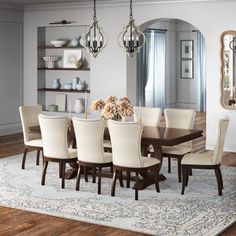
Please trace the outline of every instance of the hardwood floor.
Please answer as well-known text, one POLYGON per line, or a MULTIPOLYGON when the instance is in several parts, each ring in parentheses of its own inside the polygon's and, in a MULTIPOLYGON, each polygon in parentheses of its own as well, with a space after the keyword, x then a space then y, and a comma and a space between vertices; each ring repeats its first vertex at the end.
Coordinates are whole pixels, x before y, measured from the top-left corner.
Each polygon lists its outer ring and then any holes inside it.
MULTIPOLYGON (((142 236, 146 235, 133 232, 107 227, 65 219, 46 215, 8 208, 0 207, 0 236, 10 236, 14 235, 23 236, 36 236, 40 235, 49 236, 87 236, 142 236)), ((23 152, 23 144, 22 133, 0 137, 0 158, 18 154, 23 152)), ((236 153, 225 153, 223 157, 222 165, 231 166, 236 167, 236 153)), ((201 113, 197 113, 194 128, 202 129, 205 131, 205 114, 201 113)), ((205 146, 205 133, 204 131, 204 136, 200 139, 195 140, 193 143, 193 147, 194 151, 203 151, 205 146)), ((220 235, 224 236, 236 236, 236 223, 220 235)), ((161 123, 165 123, 163 119, 161 123)))

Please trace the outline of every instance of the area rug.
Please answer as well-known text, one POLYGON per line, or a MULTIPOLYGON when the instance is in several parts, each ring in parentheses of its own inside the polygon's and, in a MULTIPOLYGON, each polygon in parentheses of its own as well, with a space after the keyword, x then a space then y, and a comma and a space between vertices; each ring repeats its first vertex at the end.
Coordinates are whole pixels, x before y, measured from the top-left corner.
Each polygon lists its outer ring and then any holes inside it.
POLYGON ((165 161, 160 171, 166 175, 167 180, 160 183, 160 193, 156 192, 153 185, 140 192, 138 201, 134 201, 134 193, 133 189, 121 188, 117 182, 115 198, 110 196, 111 179, 105 178, 102 179, 102 194, 97 196, 97 184, 93 184, 90 180, 87 184, 82 178, 81 183, 81 188, 79 192, 75 192, 75 179, 67 180, 65 189, 60 189, 60 180, 58 177, 58 164, 49 163, 45 186, 40 185, 42 166, 35 166, 35 153, 29 153, 26 163, 26 170, 21 170, 21 155, 0 159, 0 205, 2 206, 20 209, 28 211, 42 213, 55 216, 112 227, 119 228, 154 235, 192 235, 196 236, 201 235, 217 235, 236 221, 236 168, 230 167, 222 167, 222 172, 224 183, 223 197, 219 197, 217 187, 214 171, 206 170, 194 170, 184 196, 180 195, 181 185, 177 180, 177 173, 175 163, 173 160, 172 173, 168 175, 165 161))

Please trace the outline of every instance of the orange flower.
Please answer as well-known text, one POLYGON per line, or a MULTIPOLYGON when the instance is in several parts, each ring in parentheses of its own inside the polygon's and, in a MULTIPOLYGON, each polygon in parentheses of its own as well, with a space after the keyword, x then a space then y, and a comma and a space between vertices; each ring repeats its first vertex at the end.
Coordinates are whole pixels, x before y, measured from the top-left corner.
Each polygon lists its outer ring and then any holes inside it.
POLYGON ((104 116, 106 119, 110 119, 114 118, 117 114, 116 104, 110 102, 105 105, 103 110, 102 111, 103 118, 104 116))
POLYGON ((105 102, 108 103, 115 103, 117 99, 117 97, 115 96, 108 96, 105 102))
POLYGON ((91 108, 92 110, 98 112, 98 111, 102 111, 103 107, 104 109, 105 103, 102 99, 100 99, 98 100, 93 101, 91 108))

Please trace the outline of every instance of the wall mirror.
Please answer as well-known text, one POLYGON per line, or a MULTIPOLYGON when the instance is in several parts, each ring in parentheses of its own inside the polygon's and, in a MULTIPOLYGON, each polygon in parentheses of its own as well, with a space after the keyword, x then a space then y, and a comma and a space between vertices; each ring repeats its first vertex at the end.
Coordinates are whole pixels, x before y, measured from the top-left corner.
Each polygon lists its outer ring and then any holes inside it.
POLYGON ((229 109, 236 109, 236 31, 226 31, 222 33, 221 38, 221 103, 224 108, 229 109))

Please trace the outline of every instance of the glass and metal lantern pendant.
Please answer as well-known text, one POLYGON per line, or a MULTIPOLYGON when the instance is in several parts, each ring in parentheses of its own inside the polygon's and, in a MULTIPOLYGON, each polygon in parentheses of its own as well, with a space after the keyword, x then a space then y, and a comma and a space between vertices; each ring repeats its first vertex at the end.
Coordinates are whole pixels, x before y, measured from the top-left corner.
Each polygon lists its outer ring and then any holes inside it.
POLYGON ((106 42, 105 35, 103 31, 102 27, 99 26, 98 23, 96 15, 96 0, 94 0, 94 5, 93 9, 94 13, 93 18, 93 22, 91 26, 89 27, 88 31, 84 34, 83 35, 81 41, 82 46, 86 48, 89 52, 93 54, 94 57, 96 57, 101 50, 106 46, 106 42))
POLYGON ((235 53, 236 53, 236 36, 235 38, 234 36, 232 41, 230 41, 229 46, 231 50, 235 53))
POLYGON ((130 10, 129 23, 125 26, 123 31, 119 34, 119 38, 118 39, 120 47, 124 49, 129 56, 132 57, 136 54, 134 53, 138 53, 145 43, 145 36, 143 32, 139 30, 139 27, 135 25, 135 21, 133 17, 133 12, 132 0, 130 0, 130 10))

